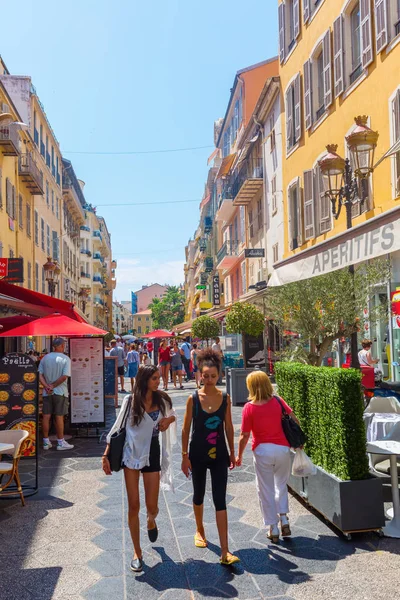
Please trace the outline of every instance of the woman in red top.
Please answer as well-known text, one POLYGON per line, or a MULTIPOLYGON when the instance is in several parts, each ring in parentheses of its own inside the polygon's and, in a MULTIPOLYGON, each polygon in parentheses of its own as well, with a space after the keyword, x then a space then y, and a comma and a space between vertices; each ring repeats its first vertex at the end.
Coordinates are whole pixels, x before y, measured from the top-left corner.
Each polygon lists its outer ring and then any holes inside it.
POLYGON ((167 343, 165 339, 163 339, 160 344, 158 352, 159 362, 159 366, 164 385, 164 390, 167 391, 168 389, 168 385, 169 373, 171 361, 171 350, 167 343))
MULTIPOLYGON (((282 408, 274 392, 269 378, 264 372, 256 370, 247 376, 246 383, 249 393, 249 401, 243 409, 241 431, 238 455, 236 462, 237 466, 241 466, 243 453, 252 433, 252 446, 256 477, 257 489, 265 526, 270 526, 268 537, 275 543, 279 540, 278 522, 280 519, 282 537, 290 536, 291 532, 287 514, 289 510, 287 483, 290 473, 291 462, 290 457, 290 447, 283 430, 282 423, 282 408)), ((298 422, 291 409, 284 401, 280 399, 287 412, 294 420, 298 422)))

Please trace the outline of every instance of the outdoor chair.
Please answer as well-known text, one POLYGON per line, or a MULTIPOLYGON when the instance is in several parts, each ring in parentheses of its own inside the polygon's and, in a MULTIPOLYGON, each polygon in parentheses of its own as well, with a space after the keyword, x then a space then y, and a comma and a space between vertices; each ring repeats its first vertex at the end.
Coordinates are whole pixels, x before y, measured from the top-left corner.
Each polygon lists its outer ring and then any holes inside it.
POLYGON ((12 444, 14 445, 13 458, 13 462, 0 462, 0 497, 10 495, 16 492, 13 490, 4 491, 14 481, 21 498, 22 505, 25 506, 25 502, 21 485, 18 469, 18 464, 21 457, 21 450, 25 440, 29 437, 29 432, 25 430, 8 430, 0 432, 0 442, 12 444), (3 477, 8 477, 7 481, 3 484, 3 477))
POLYGON ((400 403, 395 397, 391 396, 390 397, 374 396, 371 400, 368 406, 365 410, 365 413, 393 413, 400 414, 400 403))

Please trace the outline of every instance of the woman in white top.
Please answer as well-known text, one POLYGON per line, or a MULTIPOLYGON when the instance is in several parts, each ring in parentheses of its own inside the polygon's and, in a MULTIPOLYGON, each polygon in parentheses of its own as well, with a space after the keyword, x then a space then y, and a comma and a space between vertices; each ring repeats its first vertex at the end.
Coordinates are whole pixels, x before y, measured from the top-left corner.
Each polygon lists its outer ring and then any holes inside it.
MULTIPOLYGON (((362 350, 360 350, 358 354, 359 362, 361 367, 373 367, 379 363, 379 359, 373 359, 371 353, 372 341, 367 339, 362 341, 362 350)), ((374 370, 376 374, 381 369, 376 368, 374 370)))
POLYGON ((131 569, 137 573, 143 570, 143 561, 140 543, 140 533, 139 512, 140 508, 139 489, 140 473, 143 473, 147 518, 148 537, 153 544, 157 540, 158 531, 155 519, 158 513, 158 503, 160 483, 168 490, 172 485, 171 460, 171 446, 176 440, 176 418, 170 397, 166 393, 159 391, 160 375, 158 368, 154 365, 148 366, 141 365, 135 380, 134 393, 125 397, 118 417, 107 437, 107 446, 102 459, 102 467, 106 475, 112 475, 108 458, 110 436, 120 429, 126 414, 126 438, 123 454, 123 466, 129 506, 128 521, 134 549, 134 556, 131 562, 131 569))

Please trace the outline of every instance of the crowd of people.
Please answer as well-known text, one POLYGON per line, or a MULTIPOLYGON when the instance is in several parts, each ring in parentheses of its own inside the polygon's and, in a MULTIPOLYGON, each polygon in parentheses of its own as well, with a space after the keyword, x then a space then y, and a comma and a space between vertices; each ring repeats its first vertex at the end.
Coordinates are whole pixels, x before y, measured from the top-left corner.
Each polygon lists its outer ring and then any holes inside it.
POLYGON ((247 378, 249 401, 244 409, 238 451, 235 448, 230 396, 217 387, 222 371, 222 352, 218 349, 207 348, 200 351, 188 341, 187 352, 174 341, 170 344, 164 339, 159 356, 159 365, 141 363, 136 370, 138 350, 133 348, 129 364, 135 364, 132 394, 125 396, 118 417, 107 438, 107 445, 102 458, 102 469, 107 476, 112 474, 109 457, 111 439, 125 426, 126 434, 122 462, 128 498, 128 523, 134 548, 131 569, 135 572, 143 571, 143 555, 140 540, 139 503, 139 481, 141 472, 143 476, 147 514, 147 536, 153 544, 158 536, 157 524, 159 488, 173 489, 171 449, 177 438, 177 420, 170 396, 167 394, 169 365, 173 368, 173 374, 183 370, 185 358, 190 355, 194 374, 198 373, 195 392, 188 397, 181 433, 182 447, 182 472, 193 483, 193 509, 195 518, 194 547, 207 548, 208 542, 203 518, 207 471, 210 470, 212 494, 221 550, 220 563, 229 566, 239 562, 239 557, 229 551, 228 516, 226 501, 228 470, 242 465, 244 451, 251 435, 258 494, 264 523, 269 529, 267 535, 274 542, 291 535, 288 513, 288 498, 287 483, 290 473, 290 447, 282 426, 282 407, 296 421, 291 409, 283 400, 275 395, 269 377, 263 371, 253 371, 247 378), (162 379, 164 390, 158 389, 162 379))

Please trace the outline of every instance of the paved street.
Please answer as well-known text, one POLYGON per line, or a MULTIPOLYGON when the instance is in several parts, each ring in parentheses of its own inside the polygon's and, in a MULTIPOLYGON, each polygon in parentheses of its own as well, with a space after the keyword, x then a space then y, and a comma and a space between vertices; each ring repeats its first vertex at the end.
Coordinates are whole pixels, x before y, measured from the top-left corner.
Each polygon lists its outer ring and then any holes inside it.
MULTIPOLYGON (((122 473, 105 478, 99 468, 104 442, 82 438, 75 441, 75 450, 61 454, 52 450, 40 455, 40 492, 27 500, 25 509, 17 502, 0 502, 0 599, 5 600, 59 599, 68 600, 105 600, 146 599, 181 600, 207 598, 237 598, 244 600, 271 598, 278 600, 319 600, 323 599, 382 600, 396 597, 400 584, 399 556, 400 542, 371 535, 359 535, 349 542, 340 537, 295 499, 291 498, 292 539, 275 546, 268 541, 262 528, 250 451, 247 451, 243 467, 230 473, 228 492, 231 549, 241 557, 241 564, 231 570, 218 564, 219 548, 213 508, 209 494, 205 510, 207 538, 211 541, 208 549, 198 549, 193 546, 194 523, 191 504, 191 485, 180 472, 180 448, 176 446, 174 452, 176 493, 161 494, 159 522, 160 536, 154 547, 147 540, 145 510, 142 514, 145 571, 136 577, 129 569, 132 549, 127 522, 127 508, 122 473)), ((187 392, 171 392, 181 422, 187 392)), ((241 408, 233 408, 235 428, 239 432, 241 408)), ((110 403, 107 408, 109 424, 114 419, 114 410, 110 403)), ((32 467, 21 465, 22 471, 27 472, 32 467)))

